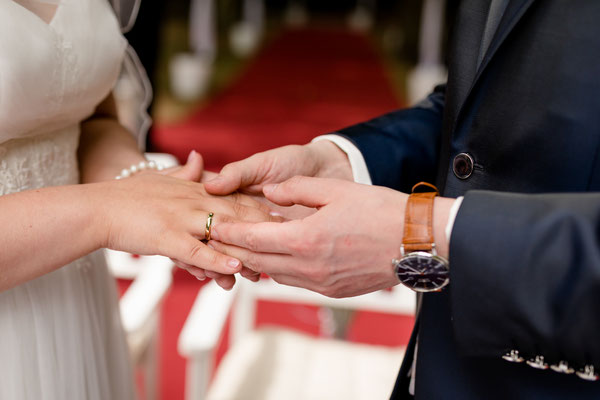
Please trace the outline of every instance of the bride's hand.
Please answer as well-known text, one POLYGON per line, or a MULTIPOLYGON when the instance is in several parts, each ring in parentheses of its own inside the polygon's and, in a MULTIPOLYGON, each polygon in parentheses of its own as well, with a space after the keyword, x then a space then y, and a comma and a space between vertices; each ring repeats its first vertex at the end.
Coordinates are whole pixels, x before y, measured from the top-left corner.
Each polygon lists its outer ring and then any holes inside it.
MULTIPOLYGON (((214 212, 214 221, 243 221, 254 222, 276 220, 264 206, 246 196, 235 194, 229 196, 217 197, 207 194, 202 184, 159 174, 141 174, 136 176, 122 180, 95 184, 96 191, 94 197, 98 204, 98 217, 104 229, 103 247, 145 255, 160 254, 176 260, 184 265, 228 275, 241 271, 241 264, 238 260, 219 253, 199 241, 204 238, 207 217, 209 212, 214 212)), ((180 176, 195 169, 187 165, 180 170, 180 176)))
MULTIPOLYGON (((158 173, 196 182, 205 182, 216 177, 219 173, 204 170, 204 165, 202 157, 199 153, 192 151, 188 157, 186 164, 183 166, 178 166, 162 170, 158 173)), ((236 282, 235 275, 223 274, 216 272, 195 267, 177 259, 171 258, 176 266, 185 270, 199 280, 203 280, 208 277, 213 279, 223 288, 227 290, 231 289, 236 282)), ((259 280, 261 275, 243 266, 239 274, 255 282, 259 280)), ((267 201, 263 197, 255 195, 247 195, 258 202, 255 204, 262 203, 266 205, 265 211, 270 210, 273 204, 267 201)), ((248 197, 245 201, 248 202, 248 197)))
MULTIPOLYGON (((217 173, 204 170, 204 165, 202 157, 199 153, 192 151, 189 155, 185 165, 173 167, 159 171, 151 170, 146 172, 170 176, 195 182, 205 182, 217 176, 217 173)), ((175 258, 171 258, 175 265, 191 274, 201 281, 207 277, 215 279, 218 284, 225 289, 231 289, 234 285, 236 280, 234 275, 220 273, 213 271, 202 269, 175 258)), ((240 274, 256 282, 260 275, 243 266, 240 274)), ((268 207, 270 205, 264 202, 264 198, 255 195, 251 195, 245 199, 246 203, 251 203, 250 198, 257 200, 256 205, 263 202, 268 207)), ((268 208, 262 208, 268 212, 268 208)))

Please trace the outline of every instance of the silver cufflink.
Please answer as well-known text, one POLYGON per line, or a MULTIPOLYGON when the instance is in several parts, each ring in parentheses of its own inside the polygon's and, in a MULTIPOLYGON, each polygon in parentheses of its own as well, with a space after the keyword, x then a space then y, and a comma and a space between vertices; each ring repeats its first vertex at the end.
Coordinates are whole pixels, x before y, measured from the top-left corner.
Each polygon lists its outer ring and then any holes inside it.
POLYGON ((554 371, 560 373, 568 374, 572 374, 575 372, 573 368, 569 367, 568 363, 565 361, 560 361, 556 364, 550 365, 550 368, 554 371))
POLYGON ((532 359, 526 361, 529 366, 533 368, 544 370, 548 368, 548 364, 544 362, 544 357, 539 355, 532 359))
POLYGON ((576 373, 579 378, 590 381, 596 381, 600 378, 599 377, 597 373, 595 373, 595 369, 593 365, 587 365, 582 369, 578 370, 576 373))
POLYGON ((511 350, 511 351, 507 353, 502 356, 503 359, 510 362, 519 363, 524 361, 524 358, 520 357, 519 355, 519 351, 517 350, 511 350))

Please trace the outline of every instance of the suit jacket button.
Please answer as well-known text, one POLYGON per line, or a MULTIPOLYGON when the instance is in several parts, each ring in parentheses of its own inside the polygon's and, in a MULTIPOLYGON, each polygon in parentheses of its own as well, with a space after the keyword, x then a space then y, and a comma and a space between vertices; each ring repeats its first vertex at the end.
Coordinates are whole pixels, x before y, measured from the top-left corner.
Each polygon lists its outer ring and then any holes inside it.
POLYGON ((560 361, 556 364, 550 365, 550 367, 553 371, 561 373, 570 374, 571 374, 575 372, 573 368, 569 366, 567 362, 565 361, 560 361))
POLYGON ((527 363, 530 366, 537 369, 541 369, 544 370, 548 368, 548 364, 544 362, 544 357, 539 355, 532 359, 528 360, 527 363))
POLYGON ((593 365, 587 365, 582 369, 577 371, 576 373, 579 378, 590 381, 597 381, 599 378, 598 374, 596 373, 593 365))
POLYGON ((473 171, 474 163, 473 158, 467 153, 461 153, 456 155, 453 161, 453 172, 456 177, 460 179, 466 179, 470 177, 473 171))
POLYGON ((512 362, 519 363, 524 361, 523 357, 520 356, 518 350, 511 350, 511 351, 503 355, 502 358, 507 361, 512 362))

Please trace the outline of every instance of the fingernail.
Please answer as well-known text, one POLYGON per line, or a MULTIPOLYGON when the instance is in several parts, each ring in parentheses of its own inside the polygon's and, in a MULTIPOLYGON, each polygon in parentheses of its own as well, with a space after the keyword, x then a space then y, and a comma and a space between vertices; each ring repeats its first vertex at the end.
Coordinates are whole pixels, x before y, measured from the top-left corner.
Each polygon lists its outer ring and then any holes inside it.
POLYGON ((227 266, 232 269, 236 269, 239 268, 240 264, 240 261, 236 259, 229 259, 227 262, 227 266))
POLYGON ((282 214, 278 212, 274 211, 270 211, 269 214, 274 217, 282 217, 282 214))
POLYGON ((203 277, 196 276, 197 280, 202 281, 203 281, 207 278, 203 277))
MULTIPOLYGON (((208 242, 207 245, 208 247, 214 250, 215 249, 211 242, 208 242)), ((214 237, 212 233, 211 231, 211 237, 214 237)))
POLYGON ((268 194, 269 194, 275 190, 278 185, 279 184, 268 184, 263 187, 263 193, 268 194))
POLYGON ((195 150, 192 150, 189 154, 187 158, 186 164, 187 163, 189 163, 193 158, 196 153, 195 150))

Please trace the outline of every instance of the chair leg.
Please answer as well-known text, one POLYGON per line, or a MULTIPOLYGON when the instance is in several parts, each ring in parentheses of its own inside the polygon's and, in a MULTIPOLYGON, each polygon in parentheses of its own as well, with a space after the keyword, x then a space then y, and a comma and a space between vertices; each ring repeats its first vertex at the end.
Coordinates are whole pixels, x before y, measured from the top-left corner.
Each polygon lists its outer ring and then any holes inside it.
POLYGON ((185 400, 205 400, 212 372, 213 351, 200 355, 189 358, 186 367, 186 375, 185 400))
POLYGON ((160 352, 159 349, 160 344, 159 329, 159 325, 157 316, 153 316, 152 326, 153 332, 144 355, 143 365, 144 387, 146 400, 157 400, 160 389, 160 381, 158 372, 160 352))

